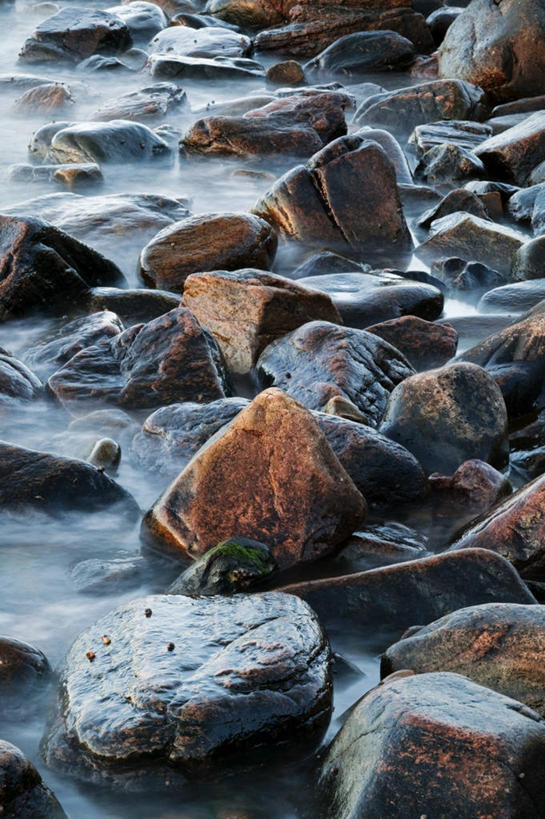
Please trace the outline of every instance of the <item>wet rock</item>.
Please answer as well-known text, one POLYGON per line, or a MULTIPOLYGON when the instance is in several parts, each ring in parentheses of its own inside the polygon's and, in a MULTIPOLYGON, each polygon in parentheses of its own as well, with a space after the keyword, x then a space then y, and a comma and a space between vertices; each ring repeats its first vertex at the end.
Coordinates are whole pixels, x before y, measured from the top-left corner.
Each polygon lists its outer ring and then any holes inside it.
POLYGON ((79 352, 104 340, 112 338, 120 334, 124 329, 122 322, 116 314, 109 311, 102 311, 83 318, 79 318, 60 327, 52 336, 48 334, 45 338, 28 349, 25 354, 25 361, 44 381, 59 368, 79 352))
POLYGON ((179 306, 179 296, 162 290, 106 288, 92 288, 86 301, 86 307, 89 313, 97 311, 112 311, 117 314, 125 326, 131 326, 138 323, 145 323, 162 315, 179 306))
POLYGON ((382 338, 401 352, 416 371, 442 366, 455 355, 458 341, 458 332, 448 323, 438 324, 426 321, 414 315, 408 315, 367 327, 367 331, 382 338))
MULTIPOLYGON (((517 282, 492 289, 485 294, 479 302, 478 309, 483 312, 501 312, 510 313, 515 315, 525 313, 545 298, 545 279, 540 278, 527 281, 517 282)), ((541 272, 545 273, 545 269, 541 272)))
POLYGON ((382 524, 369 525, 354 533, 347 543, 339 552, 335 558, 335 566, 339 568, 342 575, 356 572, 360 572, 379 567, 420 559, 429 556, 426 539, 410 528, 401 524, 393 522, 382 524))
POLYGON ((479 548, 488 549, 501 555, 510 561, 524 578, 543 580, 545 576, 545 548, 544 544, 545 520, 544 512, 545 478, 541 476, 523 487, 468 529, 450 548, 456 550, 479 548))
POLYGON ((47 223, 35 218, 19 218, 12 216, 0 216, 0 320, 5 320, 37 311, 53 312, 84 298, 90 287, 98 285, 114 285, 123 282, 123 276, 114 263, 72 237, 47 223))
POLYGON ((320 740, 331 712, 330 648, 315 616, 301 600, 278 593, 248 596, 191 598, 179 595, 155 595, 133 600, 102 618, 79 637, 69 651, 61 680, 63 694, 57 721, 44 740, 44 753, 47 764, 92 778, 117 776, 120 783, 136 769, 154 779, 148 762, 153 757, 159 783, 166 777, 173 786, 217 765, 235 767, 238 760, 255 765, 260 759, 259 748, 267 753, 297 736, 297 746, 306 749, 320 740), (89 712, 100 713, 99 721, 83 718, 89 712), (85 656, 91 646, 96 656, 91 664, 85 656), (111 639, 107 647, 101 642, 104 633, 111 639))
POLYGON ((545 147, 545 112, 538 112, 527 117, 520 123, 490 138, 475 149, 475 153, 482 161, 490 174, 499 179, 522 186, 527 185, 532 171, 542 160, 545 147))
POLYGON ((452 183, 466 181, 467 179, 482 178, 485 173, 484 165, 472 152, 455 144, 447 143, 429 149, 422 157, 415 171, 415 178, 424 180, 430 184, 452 183))
POLYGON ((342 323, 340 316, 327 294, 308 289, 283 277, 253 269, 244 269, 232 272, 220 271, 193 274, 187 278, 184 284, 182 304, 190 309, 200 324, 214 335, 230 371, 240 374, 249 372, 255 365, 260 355, 268 344, 309 321, 320 320, 342 323), (239 309, 244 304, 243 315, 239 309))
POLYGON ((420 156, 432 148, 448 143, 473 152, 475 148, 492 136, 492 127, 484 123, 471 121, 448 120, 425 123, 417 125, 410 137, 409 142, 420 156))
POLYGON ((489 690, 458 674, 433 673, 424 675, 395 675, 373 689, 358 702, 333 742, 322 767, 317 792, 323 806, 321 816, 335 816, 339 819, 363 819, 371 804, 374 816, 405 817, 429 816, 441 819, 451 816, 531 816, 544 797, 542 750, 545 746, 545 727, 538 714, 516 701, 489 690))
POLYGON ((513 274, 515 278, 525 280, 532 280, 541 279, 545 272, 545 240, 542 235, 525 243, 516 254, 513 269, 513 274))
POLYGON ((400 352, 383 340, 365 331, 336 325, 321 321, 315 321, 304 325, 268 346, 262 354, 257 365, 260 378, 263 384, 274 384, 311 409, 322 410, 332 397, 340 396, 349 400, 362 412, 370 425, 377 426, 381 419, 390 393, 396 385, 415 372, 400 352))
POLYGON ((144 325, 135 325, 122 333, 85 349, 76 355, 48 379, 48 388, 62 404, 75 408, 78 403, 100 400, 126 407, 147 408, 188 400, 207 402, 223 397, 228 388, 220 353, 213 338, 201 328, 189 310, 180 307, 144 325))
POLYGON ((169 80, 174 79, 211 80, 219 81, 224 80, 254 80, 264 79, 265 71, 259 62, 245 58, 231 58, 217 56, 209 59, 202 57, 181 57, 158 54, 152 54, 149 59, 149 69, 152 77, 169 80))
MULTIPOLYGON (((21 714, 31 709, 33 699, 50 677, 51 669, 47 659, 43 652, 27 643, 22 642, 12 638, 1 636, 0 641, 0 713, 3 719, 7 721, 14 718, 20 718, 21 714)), ((4 804, 0 797, 0 805, 4 804)))
POLYGON ((464 315, 449 317, 448 323, 452 325, 458 333, 459 337, 459 347, 463 346, 465 349, 469 349, 490 334, 503 330, 513 322, 512 317, 501 314, 476 314, 472 315, 464 315))
POLYGON ((116 57, 108 57, 100 55, 94 55, 81 62, 78 66, 79 71, 85 74, 96 72, 109 72, 113 71, 126 73, 130 71, 138 70, 143 66, 138 66, 138 69, 131 65, 127 62, 116 57))
POLYGON ((443 307, 443 296, 440 290, 432 285, 410 280, 389 271, 375 271, 368 274, 356 272, 314 276, 297 280, 302 286, 321 291, 329 296, 338 310, 345 324, 353 328, 365 329, 372 323, 411 315, 433 320, 441 315, 443 307))
POLYGON ((447 508, 440 510, 443 515, 448 514, 448 506, 451 511, 459 507, 458 524, 458 529, 463 519, 470 520, 487 511, 504 498, 512 494, 512 487, 507 477, 485 462, 475 459, 471 459, 462 463, 451 476, 441 475, 435 472, 428 477, 433 498, 432 503, 437 506, 447 508))
POLYGON ((502 0, 501 5, 488 0, 472 0, 467 9, 457 17, 447 33, 438 54, 440 76, 457 78, 471 82, 481 87, 499 102, 542 93, 543 89, 538 77, 545 68, 545 49, 542 44, 545 33, 545 14, 541 5, 533 0, 502 0))
POLYGON ((448 30, 452 24, 464 10, 462 7, 441 7, 432 12, 426 20, 435 43, 438 47, 442 43, 448 30))
POLYGON ((302 279, 307 277, 350 272, 350 271, 361 272, 370 272, 371 266, 353 260, 332 251, 322 251, 313 254, 303 261, 294 271, 290 272, 290 277, 296 280, 302 279))
POLYGON ((95 443, 87 459, 88 462, 100 469, 102 469, 111 474, 115 474, 121 459, 121 448, 117 442, 110 438, 102 438, 95 443))
POLYGON ((467 460, 477 458, 498 466, 505 465, 508 455, 507 430, 507 412, 501 392, 493 378, 479 366, 463 363, 455 363, 442 368, 418 374, 406 379, 394 389, 389 398, 379 429, 381 433, 403 445, 418 458, 427 474, 436 471, 451 473, 467 460))
POLYGON ((90 119, 98 121, 125 120, 147 123, 164 122, 167 117, 175 116, 189 108, 185 91, 172 83, 157 83, 138 90, 129 92, 118 97, 104 102, 95 112, 91 114, 90 119))
POLYGON ((423 228, 429 228, 435 220, 461 211, 469 213, 482 219, 488 219, 488 213, 481 199, 475 194, 463 188, 458 188, 451 191, 447 194, 435 205, 424 213, 418 220, 418 225, 423 228))
POLYGON ((132 276, 137 265, 139 252, 143 244, 148 241, 161 229, 190 215, 184 199, 174 199, 152 193, 109 194, 104 196, 85 196, 72 193, 56 193, 17 203, 3 211, 16 216, 30 215, 45 219, 72 236, 91 245, 95 249, 113 259, 125 273, 132 276))
POLYGON ((437 80, 375 95, 364 101, 355 114, 355 122, 361 125, 365 124, 388 129, 408 136, 417 126, 439 120, 451 120, 480 119, 483 112, 483 91, 470 83, 454 80, 437 80))
POLYGON ((140 432, 135 435, 131 444, 131 455, 137 460, 138 464, 151 471, 157 472, 164 476, 166 480, 174 480, 199 449, 224 426, 232 421, 248 404, 248 399, 236 397, 220 399, 204 404, 199 404, 189 401, 160 408, 150 415, 145 421, 140 432))
POLYGON ((516 253, 524 243, 524 236, 509 228, 463 212, 458 212, 436 220, 432 225, 429 238, 417 247, 415 252, 420 258, 431 261, 452 256, 458 256, 464 259, 489 265, 499 272, 509 275, 512 270, 516 253))
POLYGON ((158 287, 182 293, 186 278, 193 273, 209 270, 236 270, 249 267, 265 270, 269 268, 276 252, 277 240, 275 232, 267 222, 255 215, 230 213, 221 214, 214 213, 200 215, 180 221, 159 232, 143 249, 140 258, 140 272, 146 284, 151 287, 158 287))
MULTIPOLYGON (((507 204, 507 211, 510 217, 517 222, 527 225, 531 225, 536 207, 536 202, 540 193, 545 189, 545 185, 531 185, 533 186, 517 189, 509 198, 507 204)), ((542 209, 540 206, 538 212, 542 209)))
POLYGON ((210 155, 228 155, 245 156, 286 153, 291 155, 308 157, 325 147, 330 141, 347 133, 344 112, 347 103, 346 96, 335 92, 329 93, 325 92, 306 97, 293 96, 280 99, 245 113, 241 116, 208 117, 197 121, 181 139, 180 149, 210 155))
POLYGON ((112 120, 107 122, 82 122, 71 125, 56 132, 52 138, 47 154, 48 160, 59 164, 73 162, 122 163, 126 162, 165 159, 171 153, 168 144, 146 126, 140 123, 121 120, 112 120))
POLYGON ((356 132, 356 135, 376 142, 383 147, 388 157, 394 165, 397 181, 399 185, 405 184, 410 186, 413 181, 412 173, 404 153, 399 143, 388 131, 365 126, 356 132))
POLYGON ((545 684, 543 666, 535 660, 541 654, 545 645, 545 623, 543 606, 500 603, 491 603, 462 609, 425 626, 388 648, 382 659, 381 673, 385 675, 400 669, 410 669, 419 674, 436 671, 446 671, 462 674, 477 683, 521 702, 543 715, 545 711, 545 684))
POLYGON ((400 634, 415 623, 426 623, 466 606, 492 602, 534 603, 535 599, 508 561, 493 552, 480 549, 472 549, 467 551, 449 552, 399 564, 341 576, 296 583, 283 587, 283 591, 300 596, 308 602, 326 625, 334 625, 347 620, 362 629, 361 633, 380 622, 383 628, 400 634))
POLYGON ((265 542, 281 569, 329 554, 364 520, 366 503, 334 454, 325 437, 307 410, 280 390, 272 389, 261 393, 230 424, 203 447, 147 514, 143 526, 144 534, 160 548, 183 557, 196 558, 221 541, 235 535, 265 542))
POLYGON ((115 504, 134 517, 137 512, 137 505, 129 494, 103 472, 85 462, 27 449, 0 441, 0 506, 5 510, 23 511, 31 507, 49 514, 56 514, 67 510, 96 511, 115 504))
POLYGON ((23 62, 31 63, 52 62, 62 62, 77 63, 93 55, 118 54, 129 48, 132 43, 131 35, 126 24, 114 14, 91 8, 80 8, 75 5, 60 9, 58 13, 39 24, 31 37, 27 39, 18 58, 23 62))
POLYGON ((507 281, 507 277, 485 264, 478 262, 468 262, 457 257, 441 259, 432 263, 431 268, 432 274, 442 280, 450 291, 458 291, 462 294, 466 292, 472 300, 477 292, 501 286, 507 281))
POLYGON ((420 465, 414 456, 403 447, 387 438, 364 424, 316 411, 314 417, 328 441, 333 451, 357 488, 371 505, 387 506, 393 503, 406 503, 422 498, 427 494, 428 488, 426 478, 420 465))
POLYGON ((433 47, 431 35, 423 17, 415 13, 408 3, 402 7, 388 8, 370 8, 361 4, 346 7, 325 5, 317 7, 314 3, 298 3, 293 6, 289 18, 292 22, 278 28, 270 28, 259 33, 255 39, 255 47, 257 51, 272 52, 286 52, 293 56, 309 58, 314 56, 343 36, 362 31, 393 31, 412 41, 418 51, 427 52, 433 47))
POLYGON ((183 26, 174 26, 166 29, 157 34, 151 41, 150 48, 151 53, 184 57, 197 57, 211 58, 217 56, 231 57, 233 58, 246 56, 251 51, 251 41, 249 37, 223 27, 205 27, 197 30, 183 26))
POLYGON ((44 113, 55 112, 73 105, 75 101, 70 91, 69 87, 62 83, 54 83, 44 84, 28 90, 19 98, 14 102, 14 108, 17 113, 26 114, 44 113))
POLYGON ((305 65, 305 70, 311 74, 346 77, 352 80, 371 72, 406 69, 415 59, 415 47, 411 41, 393 31, 361 31, 341 37, 305 65))
POLYGON ((32 165, 22 163, 10 166, 8 173, 9 180, 16 183, 38 183, 51 182, 58 183, 69 189, 78 189, 98 186, 102 184, 104 180, 100 167, 95 163, 89 163, 58 165, 32 165))
POLYGON ((267 546, 246 538, 231 538, 208 551, 180 575, 169 588, 169 594, 179 594, 193 596, 222 594, 227 595, 247 590, 267 578, 276 568, 276 564, 267 546))
POLYGON ((145 578, 147 565, 143 556, 128 554, 106 561, 94 558, 77 563, 71 571, 71 579, 75 588, 79 593, 92 594, 110 594, 128 589, 137 587, 145 578))
POLYGON ((8 410, 10 406, 20 401, 26 402, 38 397, 42 390, 42 384, 33 372, 20 361, 0 349, 0 409, 8 410))
POLYGON ((266 78, 267 82, 273 85, 290 86, 294 86, 301 85, 305 80, 304 70, 300 63, 295 60, 287 60, 275 64, 268 69, 266 73, 266 78))
POLYGON ((155 35, 167 26, 167 18, 165 14, 159 6, 152 2, 144 2, 141 0, 135 0, 127 4, 110 7, 107 12, 114 15, 125 23, 129 30, 133 43, 140 44, 144 47, 150 40, 155 35))
POLYGON ((17 747, 8 742, 0 740, 0 803, 3 819, 66 819, 66 815, 51 790, 44 785, 40 775, 34 766, 17 747))
POLYGON ((305 166, 297 166, 279 179, 253 210, 276 227, 283 236, 360 257, 388 245, 390 250, 402 254, 408 252, 412 243, 403 214, 396 184, 395 170, 383 149, 377 143, 358 137, 347 136, 337 139, 311 158, 305 166))

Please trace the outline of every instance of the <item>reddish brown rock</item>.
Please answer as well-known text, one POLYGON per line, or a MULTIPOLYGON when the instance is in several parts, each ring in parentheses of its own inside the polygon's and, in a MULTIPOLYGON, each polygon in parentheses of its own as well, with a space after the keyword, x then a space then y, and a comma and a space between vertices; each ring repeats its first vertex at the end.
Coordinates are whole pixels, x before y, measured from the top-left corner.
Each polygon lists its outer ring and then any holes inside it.
POLYGON ((430 322, 416 316, 411 315, 394 319, 367 327, 366 331, 380 337, 401 351, 416 370, 423 370, 443 365, 455 355, 458 341, 458 332, 448 323, 438 324, 430 322))
POLYGON ((525 118, 519 123, 501 133, 491 137, 476 148, 475 153, 483 162, 488 172, 495 175, 491 178, 499 178, 523 186, 528 185, 531 172, 542 160, 545 147, 545 114, 541 110, 525 118))
POLYGON ((357 703, 329 749, 321 771, 318 792, 321 817, 341 819, 409 819, 467 817, 482 819, 514 817, 529 819, 538 815, 545 800, 545 724, 537 713, 521 703, 483 687, 458 674, 436 673, 421 675, 398 672, 370 691, 357 703))
POLYGON ((146 285, 176 292, 182 292, 185 280, 190 274, 210 270, 235 270, 247 267, 268 269, 274 258, 277 245, 276 233, 267 222, 255 215, 228 213, 224 214, 205 214, 185 219, 161 230, 143 249, 140 259, 140 270, 146 285))
POLYGON ((276 388, 261 392, 232 422, 209 441, 197 454, 144 518, 144 532, 160 547, 186 558, 195 558, 230 536, 241 536, 266 543, 281 569, 314 559, 335 550, 364 519, 366 504, 330 447, 311 414, 299 404, 276 388))
POLYGON ((469 513, 476 516, 487 511, 498 502, 512 493, 512 487, 507 477, 488 464, 477 459, 472 459, 461 464, 451 477, 433 473, 429 477, 433 505, 460 508, 462 518, 469 513))
POLYGON ((541 476, 518 491, 464 533, 450 549, 457 550, 472 548, 488 549, 506 557, 525 578, 545 580, 545 477, 541 476))
POLYGON ((341 324, 343 320, 327 294, 305 288, 283 277, 253 269, 244 269, 232 272, 220 271, 192 274, 185 282, 182 303, 191 310, 201 325, 213 334, 224 356, 227 365, 233 373, 244 373, 251 370, 263 350, 268 344, 308 321, 321 319, 341 324))
POLYGON ((382 659, 381 670, 383 676, 400 669, 411 669, 418 674, 435 671, 447 671, 463 674, 478 683, 522 702, 544 715, 545 711, 545 668, 540 659, 545 651, 545 607, 541 605, 525 605, 501 603, 490 603, 461 609, 413 632, 388 648, 382 659))
POLYGON ((71 94, 69 87, 63 84, 63 83, 47 83, 28 90, 14 103, 15 110, 19 113, 28 114, 54 112, 74 104, 75 101, 71 94))

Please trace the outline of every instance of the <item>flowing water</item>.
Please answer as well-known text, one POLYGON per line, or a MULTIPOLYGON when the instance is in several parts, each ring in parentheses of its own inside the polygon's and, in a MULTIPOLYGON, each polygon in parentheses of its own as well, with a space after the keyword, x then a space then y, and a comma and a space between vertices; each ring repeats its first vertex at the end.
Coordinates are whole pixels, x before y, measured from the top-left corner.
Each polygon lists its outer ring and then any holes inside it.
MULTIPOLYGON (((140 548, 138 528, 108 512, 93 515, 73 514, 54 519, 28 514, 23 517, 3 516, 0 522, 2 596, 0 602, 0 633, 31 643, 44 651, 53 666, 57 666, 76 635, 87 625, 126 599, 165 588, 164 579, 154 577, 127 591, 108 595, 78 593, 69 574, 76 562, 92 557, 115 557, 121 552, 138 554, 140 548)), ((155 817, 163 819, 226 819, 230 817, 285 819, 299 814, 300 806, 310 800, 311 790, 302 764, 272 762, 270 767, 213 784, 195 785, 188 793, 169 798, 151 794, 134 797, 83 785, 45 769, 38 750, 47 711, 46 701, 39 701, 34 715, 22 723, 16 721, 0 726, 0 737, 16 744, 31 758, 72 819, 155 817)), ((103 193, 149 192, 189 200, 192 213, 248 210, 271 183, 271 175, 276 176, 299 161, 289 157, 278 160, 184 160, 176 155, 170 164, 148 166, 140 163, 105 167, 103 193), (240 169, 253 170, 253 174, 239 174, 240 169)), ((57 66, 35 68, 16 64, 18 49, 40 20, 27 5, 1 13, 0 74, 19 72, 43 74, 72 84, 77 102, 65 119, 84 120, 105 100, 152 83, 148 75, 99 71, 91 76, 57 66)), ((378 655, 387 642, 378 625, 374 635, 352 632, 345 626, 331 633, 333 649, 344 657, 335 686, 335 714, 326 738, 336 733, 343 713, 379 679, 378 655)), ((4 88, 0 89, 0 209, 57 190, 51 183, 14 184, 7 181, 8 166, 28 161, 27 146, 33 132, 48 121, 47 115, 23 116, 14 113, 13 102, 23 92, 4 88)), ((0 439, 34 448, 84 457, 85 442, 79 442, 76 433, 66 432, 70 419, 64 410, 45 399, 26 409, 9 409, 0 414, 0 439)), ((183 83, 193 112, 211 103, 264 92, 262 81, 238 83, 231 81, 223 83, 183 83)), ((54 321, 33 319, 0 325, 0 345, 19 357, 38 338, 55 327, 54 321)), ((142 474, 123 457, 117 480, 134 495, 143 510, 165 489, 160 477, 142 474)), ((134 264, 141 246, 126 248, 112 232, 100 249, 120 265, 132 285, 139 285, 134 264)), ((473 314, 475 307, 464 302, 447 304, 448 315, 473 314)), ((170 123, 180 130, 198 117, 188 112, 170 123)), ((396 76, 369 78, 394 87, 407 81, 396 76)), ((285 249, 278 256, 282 271, 287 273, 293 260, 285 249)), ((422 269, 422 264, 414 259, 413 266, 422 269)))

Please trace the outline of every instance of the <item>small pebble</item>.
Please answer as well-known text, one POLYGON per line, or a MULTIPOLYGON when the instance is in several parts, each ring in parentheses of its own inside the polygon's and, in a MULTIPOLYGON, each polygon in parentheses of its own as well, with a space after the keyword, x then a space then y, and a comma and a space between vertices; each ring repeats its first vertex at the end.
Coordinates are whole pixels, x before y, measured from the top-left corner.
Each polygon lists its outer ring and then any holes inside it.
POLYGON ((145 615, 148 619, 149 618, 152 616, 152 611, 150 608, 146 608, 148 609, 145 609, 145 615))
POLYGON ((102 640, 105 645, 109 645, 111 644, 111 640, 107 635, 103 635, 102 638, 102 640))
POLYGON ((88 651, 86 654, 87 659, 91 662, 93 662, 95 658, 95 653, 92 651, 88 651))
POLYGON ((167 646, 167 650, 170 652, 172 652, 175 648, 175 644, 171 642, 169 642, 167 646))

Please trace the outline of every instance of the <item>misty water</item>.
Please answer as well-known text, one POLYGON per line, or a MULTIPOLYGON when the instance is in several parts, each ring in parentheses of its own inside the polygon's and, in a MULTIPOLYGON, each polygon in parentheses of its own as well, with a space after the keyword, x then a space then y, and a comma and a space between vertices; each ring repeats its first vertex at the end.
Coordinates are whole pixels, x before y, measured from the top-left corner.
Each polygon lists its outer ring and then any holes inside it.
MULTIPOLYGON (((159 572, 137 586, 110 594, 82 594, 75 589, 70 572, 79 561, 93 557, 108 558, 140 552, 139 526, 114 513, 103 512, 90 515, 76 513, 53 518, 33 514, 1 516, 0 527, 2 594, 0 604, 0 633, 32 644, 44 651, 53 667, 58 666, 75 636, 92 622, 126 599, 164 590, 170 578, 159 572)), ((312 792, 305 759, 298 763, 271 759, 270 766, 222 780, 193 786, 183 793, 170 796, 147 793, 131 796, 84 784, 46 769, 38 751, 48 708, 48 695, 37 701, 33 714, 22 721, 15 719, 0 727, 0 737, 20 747, 31 758, 71 819, 150 817, 177 819, 285 819, 301 815, 302 806, 311 803, 312 792)), ((140 163, 105 167, 103 188, 85 195, 124 193, 154 193, 188 200, 193 213, 248 210, 277 176, 300 161, 292 157, 248 161, 205 158, 185 160, 174 150, 172 162, 150 166, 140 163)), ((42 18, 23 4, 1 13, 0 74, 37 73, 71 84, 77 102, 63 119, 84 121, 104 100, 153 83, 147 72, 99 72, 89 75, 57 65, 29 67, 17 63, 18 50, 42 18)), ((84 458, 88 453, 89 435, 68 428, 73 418, 46 397, 23 409, 19 406, 0 412, 0 439, 31 448, 84 458)), ((334 715, 324 743, 338 730, 344 712, 379 679, 379 655, 388 642, 379 622, 373 635, 351 631, 346 624, 330 633, 333 650, 344 658, 337 665, 334 715)), ((14 100, 23 92, 4 84, 0 88, 0 210, 36 197, 61 191, 52 183, 8 183, 7 172, 10 165, 29 162, 27 147, 33 132, 48 121, 47 115, 23 116, 13 111, 14 100)), ((179 131, 190 125, 207 105, 266 91, 263 81, 184 83, 191 109, 168 122, 179 131)), ((28 347, 58 326, 54 319, 31 319, 0 324, 0 346, 23 360, 28 347)), ((166 486, 159 475, 143 473, 124 454, 116 480, 135 497, 142 510, 146 510, 166 486)), ((131 286, 142 286, 135 269, 138 255, 145 241, 119 239, 113 227, 102 229, 99 249, 121 267, 131 286)), ((288 275, 299 259, 293 248, 280 248, 275 270, 288 275)), ((475 304, 451 301, 446 304, 446 316, 475 315, 475 304)), ((368 79, 393 88, 407 82, 407 77, 382 75, 368 79)), ((136 425, 149 413, 133 413, 136 425)), ((423 269, 421 261, 414 259, 411 267, 423 269)))

